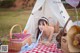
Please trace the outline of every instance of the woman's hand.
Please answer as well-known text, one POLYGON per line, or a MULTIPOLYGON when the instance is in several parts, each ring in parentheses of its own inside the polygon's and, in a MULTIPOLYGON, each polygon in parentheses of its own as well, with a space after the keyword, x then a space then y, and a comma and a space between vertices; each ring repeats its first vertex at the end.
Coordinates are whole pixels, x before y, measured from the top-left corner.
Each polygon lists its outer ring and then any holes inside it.
POLYGON ((48 41, 41 41, 39 42, 47 46, 50 46, 52 44, 48 41))
POLYGON ((46 46, 50 46, 51 44, 48 40, 45 44, 46 46))

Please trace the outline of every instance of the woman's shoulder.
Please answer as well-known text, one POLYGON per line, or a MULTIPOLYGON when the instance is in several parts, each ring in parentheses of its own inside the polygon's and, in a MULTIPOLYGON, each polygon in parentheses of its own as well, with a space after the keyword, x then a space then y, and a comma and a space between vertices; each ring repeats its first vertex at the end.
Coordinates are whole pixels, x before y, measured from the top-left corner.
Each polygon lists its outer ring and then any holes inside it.
POLYGON ((49 26, 49 30, 54 30, 54 27, 53 26, 49 26))

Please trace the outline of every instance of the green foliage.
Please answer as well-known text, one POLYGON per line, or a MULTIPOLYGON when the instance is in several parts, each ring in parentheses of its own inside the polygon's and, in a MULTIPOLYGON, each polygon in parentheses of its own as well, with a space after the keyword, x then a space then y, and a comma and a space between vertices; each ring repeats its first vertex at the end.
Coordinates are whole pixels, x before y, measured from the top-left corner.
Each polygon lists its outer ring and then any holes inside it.
POLYGON ((13 5, 15 1, 16 0, 2 0, 4 1, 0 1, 0 7, 7 8, 12 7, 10 6, 14 6, 13 5))
POLYGON ((5 38, 2 38, 2 43, 3 45, 7 45, 9 43, 9 39, 5 38))

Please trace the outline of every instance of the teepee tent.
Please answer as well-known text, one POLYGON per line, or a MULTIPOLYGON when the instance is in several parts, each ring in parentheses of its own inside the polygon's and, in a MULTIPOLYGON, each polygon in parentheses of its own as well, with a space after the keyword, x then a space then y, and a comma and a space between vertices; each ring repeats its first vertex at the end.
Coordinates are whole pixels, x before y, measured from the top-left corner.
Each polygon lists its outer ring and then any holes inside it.
MULTIPOLYGON (((61 1, 62 0, 37 0, 32 11, 30 16, 27 22, 26 26, 24 30, 25 30, 29 31, 27 32, 33 35, 36 35, 36 33, 38 25, 37 26, 38 21, 41 17, 45 17, 49 19, 50 17, 53 19, 50 19, 54 21, 51 21, 55 24, 58 20, 60 24, 60 26, 62 26, 63 27, 68 19, 69 17, 70 19, 70 17, 64 7, 61 1)), ((67 30, 68 31, 72 24, 73 24, 71 20, 70 20, 66 28, 67 30)))

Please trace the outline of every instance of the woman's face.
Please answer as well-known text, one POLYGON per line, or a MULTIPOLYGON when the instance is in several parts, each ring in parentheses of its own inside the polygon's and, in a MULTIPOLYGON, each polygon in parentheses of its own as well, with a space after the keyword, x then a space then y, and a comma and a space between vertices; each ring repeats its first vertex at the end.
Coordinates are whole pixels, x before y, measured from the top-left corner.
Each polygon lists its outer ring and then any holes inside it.
POLYGON ((41 21, 39 27, 40 31, 43 31, 44 27, 44 23, 42 22, 41 21))

